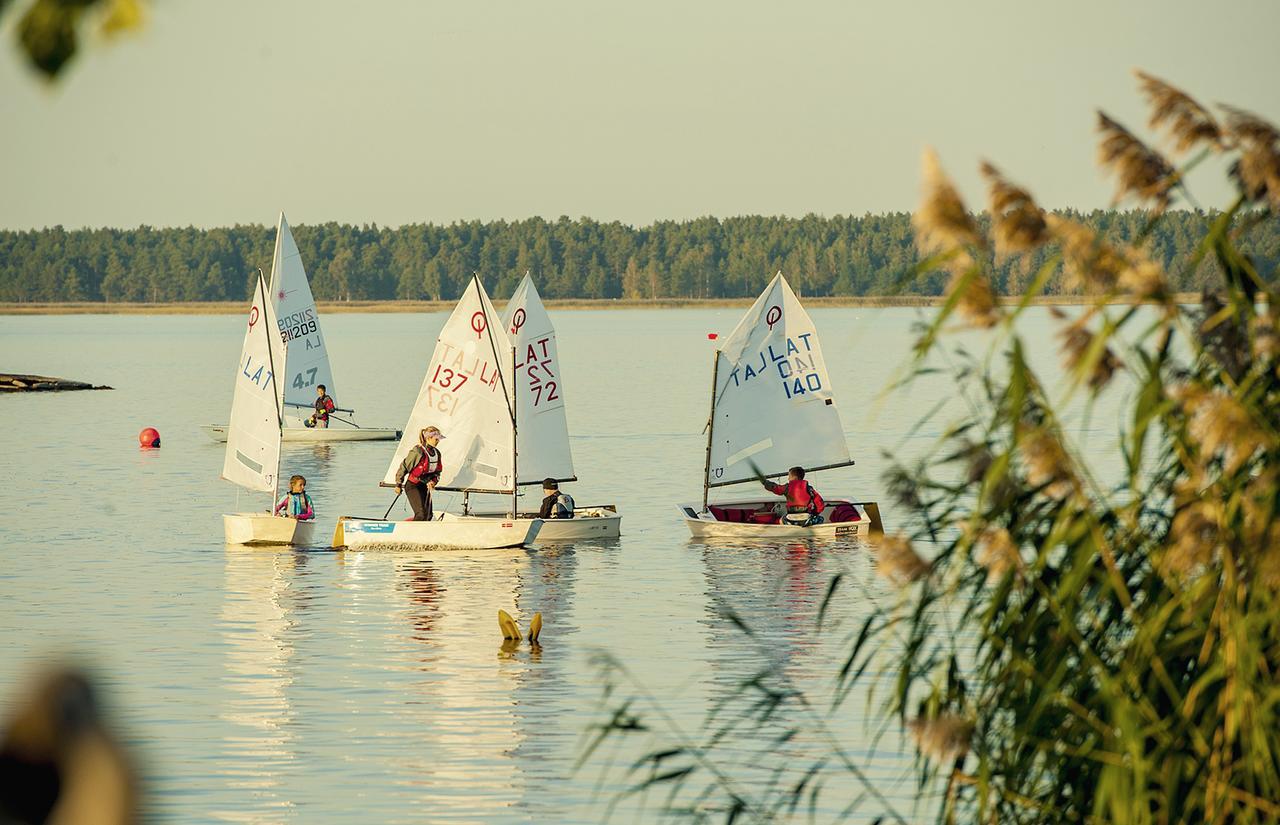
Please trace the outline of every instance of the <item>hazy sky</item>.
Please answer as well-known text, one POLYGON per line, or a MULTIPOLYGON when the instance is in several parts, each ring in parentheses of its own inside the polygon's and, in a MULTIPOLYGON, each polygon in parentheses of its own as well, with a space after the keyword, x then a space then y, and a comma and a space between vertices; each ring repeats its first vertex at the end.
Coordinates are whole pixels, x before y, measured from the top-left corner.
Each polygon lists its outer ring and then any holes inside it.
MULTIPOLYGON (((1280 121, 1280 1, 1137 1, 831 0, 748 1, 388 0, 154 0, 146 31, 111 43, 92 42, 55 88, 26 71, 13 49, 14 14, 5 18, 0 68, 0 228, 269 223, 282 207, 294 223, 335 221, 378 224, 570 215, 637 223, 702 215, 855 213, 912 209, 918 198, 920 149, 932 143, 975 207, 982 207, 976 162, 988 156, 1049 206, 1105 207, 1112 190, 1094 166, 1094 108, 1101 106, 1137 130, 1146 120, 1130 69, 1142 67, 1208 101, 1229 101, 1280 121)), ((1227 192, 1212 173, 1197 190, 1206 206, 1224 203, 1227 192)))

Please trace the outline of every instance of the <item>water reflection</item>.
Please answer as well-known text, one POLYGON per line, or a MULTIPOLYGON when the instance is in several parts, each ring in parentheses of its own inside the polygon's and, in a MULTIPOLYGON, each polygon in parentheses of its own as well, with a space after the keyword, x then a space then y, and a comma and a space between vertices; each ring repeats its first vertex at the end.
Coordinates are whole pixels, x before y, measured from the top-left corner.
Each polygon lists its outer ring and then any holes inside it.
POLYGON ((292 632, 297 621, 295 613, 306 608, 308 597, 293 581, 305 572, 306 555, 295 551, 275 551, 227 545, 223 604, 219 624, 226 656, 223 681, 228 691, 218 713, 228 730, 221 739, 225 755, 222 771, 227 787, 237 792, 229 798, 240 798, 243 804, 210 812, 219 820, 234 822, 283 822, 290 818, 294 801, 282 787, 297 758, 297 744, 293 725, 296 715, 290 696, 296 678, 292 632))

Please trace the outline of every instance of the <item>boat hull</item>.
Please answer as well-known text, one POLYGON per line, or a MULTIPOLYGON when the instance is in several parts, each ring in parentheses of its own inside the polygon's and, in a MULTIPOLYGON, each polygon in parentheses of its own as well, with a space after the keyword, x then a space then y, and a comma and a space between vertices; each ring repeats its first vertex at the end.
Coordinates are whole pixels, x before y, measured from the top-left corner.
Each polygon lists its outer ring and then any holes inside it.
MULTIPOLYGON (((575 507, 573 519, 554 519, 544 520, 537 537, 537 545, 573 542, 573 541, 618 538, 620 534, 621 515, 617 513, 616 504, 590 507, 575 507)), ((480 512, 473 515, 483 518, 494 518, 501 514, 480 512)), ((535 514, 528 514, 526 518, 536 518, 535 514)))
MULTIPOLYGON (((322 443, 365 441, 392 441, 400 438, 402 431, 386 428, 284 428, 281 433, 282 441, 302 443, 322 443)), ((227 442, 227 425, 201 425, 201 430, 213 440, 219 442, 227 442)))
POLYGON ((225 540, 227 544, 248 545, 287 545, 308 546, 312 545, 316 532, 316 521, 302 521, 294 519, 275 516, 265 513, 239 513, 223 515, 225 540))
MULTIPOLYGON (((849 504, 857 508, 860 518, 854 521, 825 522, 809 526, 803 526, 781 523, 773 524, 721 521, 711 512, 701 509, 700 503, 678 505, 679 510, 693 537, 698 539, 719 538, 752 538, 764 540, 784 539, 837 539, 858 538, 884 533, 878 506, 875 502, 857 502, 836 500, 827 502, 829 513, 841 504, 849 504)), ((750 500, 711 503, 711 507, 724 510, 740 509, 747 510, 776 505, 781 500, 750 500)))
POLYGON ((333 546, 360 549, 381 547, 394 548, 492 549, 524 546, 535 541, 544 522, 538 519, 510 519, 502 517, 489 518, 476 516, 464 517, 446 513, 441 518, 430 521, 391 521, 379 519, 340 518, 334 534, 333 546))

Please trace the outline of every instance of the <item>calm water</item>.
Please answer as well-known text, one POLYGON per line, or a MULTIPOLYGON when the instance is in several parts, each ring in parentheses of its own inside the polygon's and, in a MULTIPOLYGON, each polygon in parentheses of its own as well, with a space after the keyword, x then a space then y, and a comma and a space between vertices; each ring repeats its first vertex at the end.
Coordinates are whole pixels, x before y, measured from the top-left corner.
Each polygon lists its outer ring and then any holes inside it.
MULTIPOLYGON (((696 740, 709 708, 770 661, 813 697, 829 697, 847 636, 876 601, 895 598, 879 586, 859 545, 714 547, 691 542, 672 505, 699 496, 711 351, 706 332, 729 332, 741 310, 624 311, 556 313, 579 483, 571 490, 580 504, 618 503, 625 515, 621 540, 550 551, 365 553, 224 547, 220 514, 237 507, 237 490, 219 479, 223 448, 207 440, 196 425, 225 422, 241 335, 241 317, 0 317, 0 368, 112 384, 116 391, 0 397, 8 480, 0 508, 8 531, 0 600, 0 702, 43 662, 71 659, 92 665, 147 774, 150 809, 158 820, 178 822, 600 822, 641 742, 625 744, 574 770, 587 726, 598 719, 601 687, 590 657, 603 649, 618 658, 688 740, 696 740), (502 607, 526 624, 536 610, 546 619, 542 653, 502 653, 494 614, 502 607), (832 626, 815 633, 815 614, 836 572, 859 584, 833 605, 832 626), (161 430, 163 450, 139 452, 135 435, 145 425, 161 430), (753 641, 723 617, 733 610, 759 632, 753 641)), ((890 528, 903 522, 881 491, 882 448, 909 457, 933 444, 937 426, 907 436, 914 419, 940 399, 961 404, 950 381, 941 378, 884 399, 879 395, 906 360, 917 310, 814 310, 857 466, 813 478, 820 490, 880 499, 890 528)), ((325 319, 341 406, 355 406, 364 425, 402 426, 445 315, 332 315, 325 319)), ((306 474, 323 523, 341 514, 382 515, 391 497, 377 486, 393 449, 391 443, 287 448, 282 472, 306 474)), ((881 722, 864 698, 853 698, 828 723, 845 749, 907 819, 929 812, 914 800, 912 766, 893 731, 872 743, 881 722)), ((1102 407, 1089 418, 1087 442, 1102 455, 1114 444, 1115 417, 1102 407)), ((767 732, 747 726, 720 751, 747 761, 767 732)), ((1038 361, 1055 372, 1046 316, 1029 319, 1038 361)), ((635 799, 613 812, 618 821, 648 820, 652 811, 635 799)), ((828 789, 827 820, 857 791, 835 783, 828 789)), ((854 817, 869 820, 881 810, 868 803, 854 817)))

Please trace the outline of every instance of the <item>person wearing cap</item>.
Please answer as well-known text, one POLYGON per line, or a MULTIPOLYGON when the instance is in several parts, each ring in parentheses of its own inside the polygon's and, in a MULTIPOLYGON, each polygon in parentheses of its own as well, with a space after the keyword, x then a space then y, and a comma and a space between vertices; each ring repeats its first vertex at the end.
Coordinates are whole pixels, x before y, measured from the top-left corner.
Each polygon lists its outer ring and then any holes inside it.
POLYGON ((558 490, 558 482, 552 478, 546 478, 543 483, 544 498, 542 502, 538 517, 542 519, 573 519, 575 506, 572 497, 558 490))
POLYGON ((418 444, 413 447, 399 466, 396 476, 396 493, 404 492, 414 513, 413 521, 430 521, 433 516, 431 495, 440 477, 443 468, 441 451, 436 446, 445 437, 438 428, 431 426, 421 430, 418 444))

